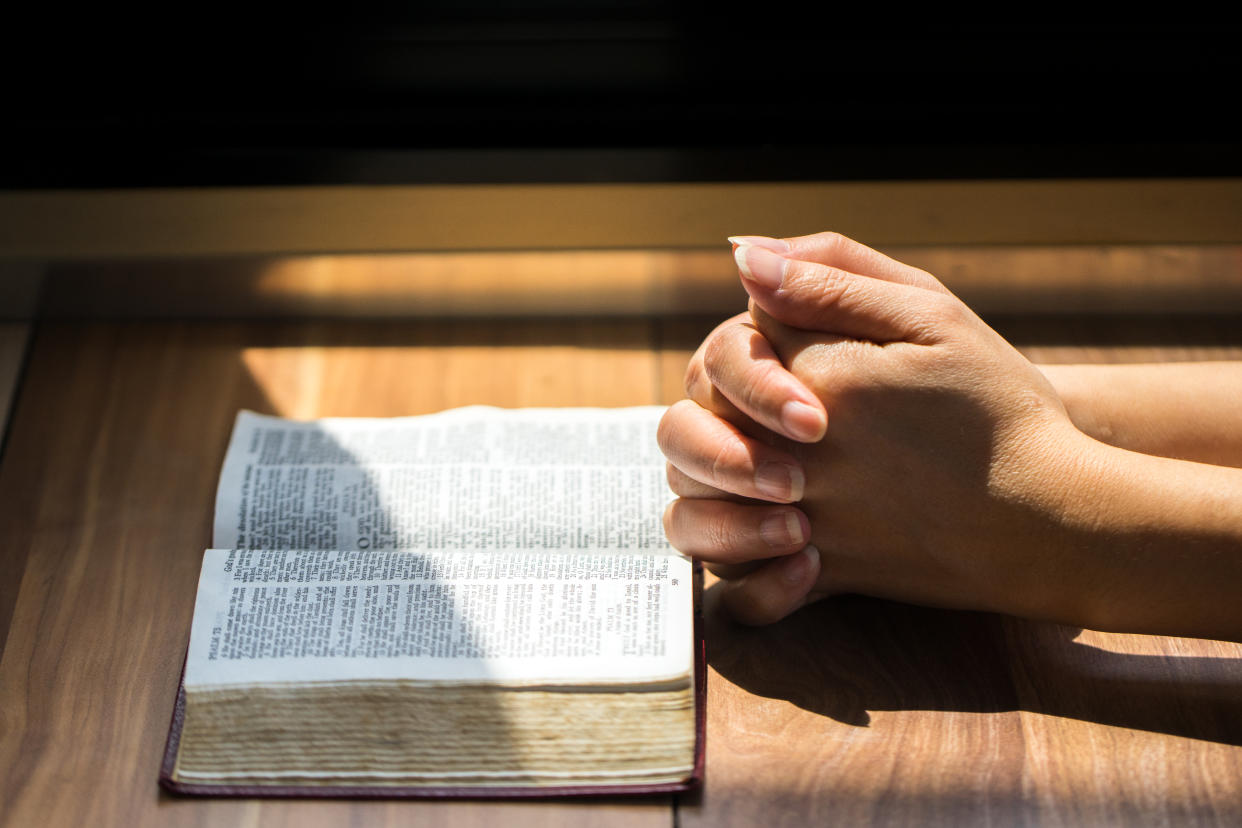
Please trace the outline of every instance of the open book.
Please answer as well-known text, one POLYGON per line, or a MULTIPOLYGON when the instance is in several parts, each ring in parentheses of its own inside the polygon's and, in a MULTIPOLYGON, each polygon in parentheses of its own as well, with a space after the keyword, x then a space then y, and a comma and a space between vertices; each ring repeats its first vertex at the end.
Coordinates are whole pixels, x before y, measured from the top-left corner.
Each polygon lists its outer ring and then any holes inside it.
POLYGON ((218 486, 213 546, 204 556, 185 668, 161 776, 162 785, 180 793, 242 795, 506 796, 674 791, 696 784, 702 773, 702 645, 695 633, 696 571, 663 538, 660 516, 670 494, 654 435, 661 408, 505 410, 473 406, 421 417, 296 422, 244 412, 238 416, 218 486))

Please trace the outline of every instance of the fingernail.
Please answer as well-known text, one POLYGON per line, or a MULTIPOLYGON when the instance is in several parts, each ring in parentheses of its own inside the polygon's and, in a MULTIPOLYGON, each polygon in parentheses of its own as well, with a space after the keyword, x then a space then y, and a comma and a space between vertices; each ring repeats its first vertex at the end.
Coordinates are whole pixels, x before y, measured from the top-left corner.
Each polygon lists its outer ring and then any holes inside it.
POLYGON ((787 511, 781 514, 772 515, 762 521, 759 529, 762 539, 771 547, 783 549, 793 546, 802 546, 806 541, 801 522, 795 512, 787 511))
POLYGON ((818 566, 819 558, 819 552, 817 548, 811 545, 807 545, 800 552, 790 556, 785 560, 781 562, 781 578, 790 585, 797 585, 805 583, 813 569, 818 566))
POLYGON ((783 426, 790 435, 796 439, 805 442, 815 442, 822 438, 826 430, 826 417, 820 409, 803 402, 792 400, 784 404, 781 409, 780 420, 783 426))
POLYGON ((734 249, 734 256, 739 270, 744 278, 770 290, 778 289, 783 281, 787 260, 769 250, 743 243, 734 249))
POLYGON ((783 240, 769 237, 757 236, 730 236, 727 241, 736 246, 745 245, 750 245, 767 249, 777 253, 782 254, 790 252, 791 248, 789 244, 783 240))
POLYGON ((769 462, 757 467, 755 474, 755 484, 757 489, 764 494, 783 501, 799 501, 802 497, 805 484, 804 474, 799 467, 785 463, 769 462))

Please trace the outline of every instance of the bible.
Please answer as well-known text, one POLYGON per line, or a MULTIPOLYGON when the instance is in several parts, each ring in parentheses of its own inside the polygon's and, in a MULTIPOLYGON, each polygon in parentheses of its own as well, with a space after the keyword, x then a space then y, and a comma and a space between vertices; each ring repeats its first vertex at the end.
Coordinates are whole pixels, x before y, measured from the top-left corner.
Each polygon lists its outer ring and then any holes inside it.
POLYGON ((293 421, 241 411, 229 443, 217 490, 213 547, 204 553, 186 659, 160 777, 164 788, 182 794, 272 796, 508 797, 676 792, 702 781, 704 669, 697 609, 702 573, 664 540, 660 517, 670 493, 654 435, 661 408, 507 410, 476 406, 419 417, 293 421))

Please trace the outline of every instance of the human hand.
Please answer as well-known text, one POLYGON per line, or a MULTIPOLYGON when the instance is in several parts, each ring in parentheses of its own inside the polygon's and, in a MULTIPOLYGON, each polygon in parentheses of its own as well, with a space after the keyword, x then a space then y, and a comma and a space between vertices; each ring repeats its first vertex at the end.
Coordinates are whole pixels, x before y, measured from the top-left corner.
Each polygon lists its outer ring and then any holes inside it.
POLYGON ((1006 611, 1048 617, 1072 614, 1073 590, 1064 589, 1073 543, 1062 525, 1065 503, 1091 453, 1044 376, 929 275, 833 233, 787 240, 742 238, 735 254, 752 302, 751 323, 738 316, 716 329, 693 359, 687 377, 688 400, 671 407, 661 426, 661 446, 670 460, 670 482, 679 497, 666 512, 666 529, 673 545, 703 559, 729 581, 725 598, 734 614, 755 624, 774 620, 825 594, 858 592, 927 604, 1006 611), (813 548, 795 552, 809 538, 813 548))

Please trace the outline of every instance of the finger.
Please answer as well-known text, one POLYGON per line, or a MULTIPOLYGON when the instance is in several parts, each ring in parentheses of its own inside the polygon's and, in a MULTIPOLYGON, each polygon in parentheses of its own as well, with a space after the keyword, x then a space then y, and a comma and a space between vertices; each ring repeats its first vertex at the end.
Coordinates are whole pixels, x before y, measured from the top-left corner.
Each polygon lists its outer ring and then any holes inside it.
POLYGON ((710 343, 724 329, 729 325, 750 322, 749 313, 744 313, 719 326, 708 336, 691 357, 687 365, 683 383, 686 396, 710 412, 740 427, 745 427, 747 416, 742 412, 715 386, 707 375, 706 364, 706 354, 710 343))
POLYGON ((792 554, 805 546, 810 536, 809 520, 798 508, 763 504, 743 504, 711 499, 678 499, 669 504, 663 515, 664 532, 672 546, 686 554, 711 562, 735 563, 792 554))
POLYGON ((785 617, 805 604, 820 575, 820 555, 816 548, 809 545, 797 553, 770 562, 737 580, 727 582, 722 598, 723 603, 732 616, 742 623, 756 625, 772 623, 785 617))
POLYGON ((878 342, 907 341, 919 342, 929 337, 925 321, 927 309, 958 302, 951 296, 861 275, 835 267, 788 259, 763 248, 744 245, 737 248, 735 255, 745 288, 753 300, 776 319, 790 326, 808 330, 825 331, 878 342))
POLYGON ((792 502, 802 499, 806 478, 798 461, 788 453, 747 436, 735 427, 690 400, 683 400, 670 407, 661 418, 657 432, 658 443, 669 462, 691 478, 720 490, 747 497, 776 502, 792 502))
POLYGON ((736 580, 765 565, 770 562, 766 559, 757 559, 752 561, 734 564, 724 564, 709 562, 704 562, 705 568, 722 580, 736 580))
POLYGON ((750 312, 743 312, 732 317, 719 325, 705 338, 688 362, 684 380, 686 396, 717 416, 731 423, 750 436, 760 439, 770 436, 770 432, 759 424, 755 419, 742 411, 711 382, 706 373, 705 356, 709 343, 724 330, 733 325, 750 323, 750 312))
POLYGON ((815 442, 822 438, 827 426, 827 414, 821 401, 787 370, 762 334, 749 324, 734 324, 719 329, 704 342, 703 371, 692 390, 691 398, 712 411, 713 397, 723 394, 730 408, 773 431, 795 441, 815 442))
POLYGON ((728 239, 735 244, 750 244, 768 249, 788 258, 816 263, 875 278, 944 293, 950 292, 930 273, 894 259, 841 234, 833 232, 822 232, 816 234, 779 239, 757 236, 741 236, 728 239))
POLYGON ((693 389, 703 380, 704 369, 704 359, 709 342, 721 332, 731 326, 741 324, 748 324, 750 320, 749 313, 744 311, 729 318, 717 325, 704 339, 689 359, 683 382, 687 397, 694 399, 693 389))
POLYGON ((724 491, 700 482, 682 472, 671 463, 666 463, 666 475, 670 489, 679 497, 690 499, 716 499, 731 500, 735 502, 750 502, 747 498, 724 491))

